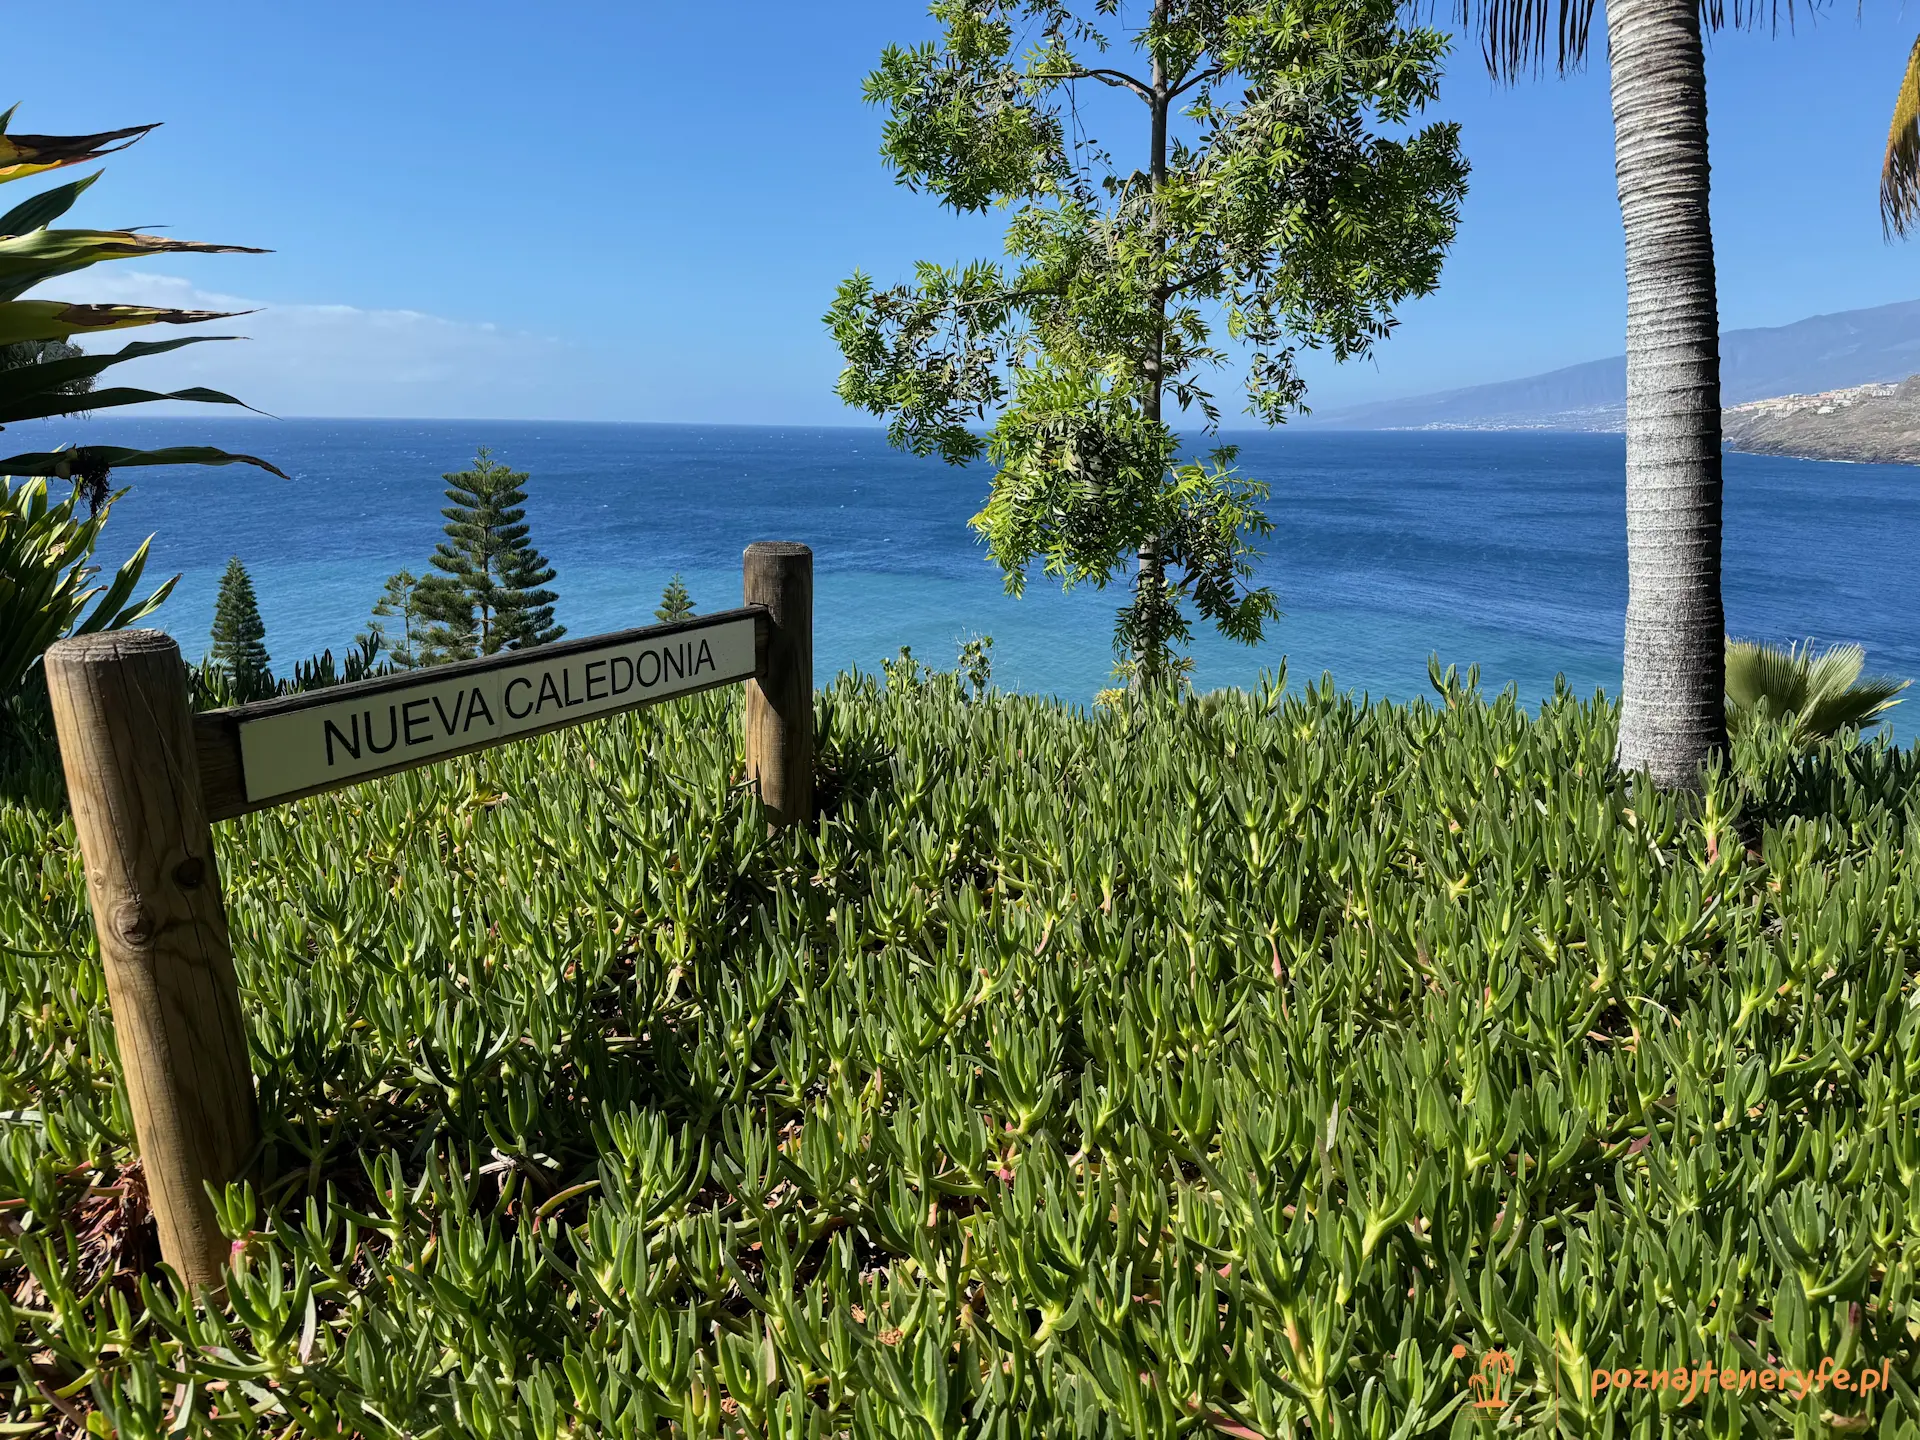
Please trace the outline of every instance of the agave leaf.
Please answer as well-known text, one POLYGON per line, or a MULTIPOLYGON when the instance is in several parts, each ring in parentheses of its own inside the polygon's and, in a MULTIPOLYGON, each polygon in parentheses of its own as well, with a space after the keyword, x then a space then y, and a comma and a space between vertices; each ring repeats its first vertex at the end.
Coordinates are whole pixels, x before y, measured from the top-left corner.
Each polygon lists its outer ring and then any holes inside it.
POLYGON ((0 474, 68 478, 93 466, 116 469, 140 466, 190 464, 218 466, 236 463, 251 464, 284 479, 291 478, 274 464, 252 455, 205 446, 174 446, 149 451, 115 446, 82 446, 47 452, 28 452, 0 459, 0 474))
POLYGON ((225 393, 205 387, 192 387, 172 392, 160 392, 131 387, 111 387, 79 396, 63 393, 26 398, 16 405, 0 407, 0 424, 67 414, 79 410, 93 411, 164 400, 233 404, 260 414, 264 413, 225 393))
POLYGON ((240 337, 196 335, 165 340, 130 343, 115 353, 86 355, 22 366, 0 373, 0 425, 25 417, 15 412, 15 407, 58 393, 66 403, 64 409, 94 409, 92 392, 80 397, 68 388, 74 381, 89 379, 117 363, 162 353, 205 341, 234 339, 240 337))
POLYGON ((46 227, 70 208, 80 194, 97 181, 103 172, 97 171, 90 175, 61 185, 30 198, 0 217, 0 235, 11 236, 46 227))
POLYGON ((260 248, 173 239, 135 232, 79 230, 36 230, 24 235, 0 238, 0 300, 13 300, 37 283, 107 260, 173 253, 271 253, 260 248))
POLYGON ((113 581, 85 619, 76 625, 71 632, 75 635, 128 628, 156 611, 171 594, 181 577, 176 573, 145 598, 131 604, 127 603, 144 570, 153 536, 149 535, 120 568, 113 581))
POLYGON ((88 305, 49 300, 25 300, 0 304, 0 345, 26 341, 65 340, 76 334, 91 334, 158 323, 185 324, 231 318, 254 312, 222 312, 127 305, 88 305))
POLYGON ((157 127, 158 122, 95 134, 76 136, 10 135, 0 129, 0 183, 91 160, 126 148, 157 127))

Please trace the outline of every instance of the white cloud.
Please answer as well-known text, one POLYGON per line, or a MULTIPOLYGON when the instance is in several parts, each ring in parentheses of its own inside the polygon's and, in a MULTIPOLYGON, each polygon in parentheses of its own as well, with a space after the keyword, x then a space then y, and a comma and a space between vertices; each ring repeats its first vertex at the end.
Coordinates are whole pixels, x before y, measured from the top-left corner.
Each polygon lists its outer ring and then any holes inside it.
MULTIPOLYGON (((587 414, 590 406, 568 379, 594 369, 577 348, 556 339, 414 311, 368 309, 342 304, 273 304, 202 290, 178 276, 104 268, 50 282, 34 292, 35 298, 258 312, 196 329, 250 337, 242 340, 195 345, 112 370, 102 381, 165 390, 197 385, 220 389, 274 414, 385 417, 562 417, 587 414)), ((188 329, 162 327, 95 337, 85 348, 97 351, 119 342, 194 333, 188 329)))

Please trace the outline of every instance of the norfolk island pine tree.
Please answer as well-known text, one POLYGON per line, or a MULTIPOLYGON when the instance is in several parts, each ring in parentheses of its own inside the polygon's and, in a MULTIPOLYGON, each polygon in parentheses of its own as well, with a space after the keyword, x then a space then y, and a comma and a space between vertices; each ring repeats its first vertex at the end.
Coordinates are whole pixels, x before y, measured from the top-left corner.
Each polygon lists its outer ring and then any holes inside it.
POLYGON ((271 695, 274 688, 270 668, 270 658, 264 642, 266 632, 248 570, 237 556, 231 557, 220 582, 211 634, 210 660, 227 678, 237 702, 245 702, 271 695))
POLYGON ((886 51, 865 92, 890 111, 881 151, 901 183, 961 212, 1010 211, 1005 248, 1016 264, 919 265, 915 283, 882 290, 859 271, 842 286, 826 318, 848 362, 836 387, 843 401, 887 418, 894 445, 961 464, 986 452, 997 469, 986 506, 972 520, 1016 595, 1034 559, 1065 584, 1106 584, 1132 569, 1130 602, 1119 610, 1114 645, 1135 688, 1159 690, 1185 669, 1174 649, 1191 634, 1182 600, 1230 637, 1255 644, 1278 607, 1269 589, 1251 586, 1251 540, 1272 530, 1258 506, 1267 486, 1236 474, 1231 446, 1202 463, 1181 461, 1164 402, 1198 412, 1210 434, 1221 413, 1201 378, 1228 359, 1212 342, 1219 327, 1251 350, 1243 375, 1249 410, 1275 425, 1304 400, 1297 348, 1326 346, 1340 360, 1364 355, 1393 328, 1397 303, 1435 288, 1467 175, 1454 124, 1433 123, 1397 139, 1435 96, 1445 38, 1402 19, 1388 0, 1159 0, 1134 12, 1135 73, 1107 65, 1101 23, 1124 20, 1118 0, 939 0, 937 42, 886 51), (1144 107, 1123 170, 1081 132, 1078 86, 1108 85, 1144 107), (985 439, 969 427, 999 411, 985 439))
POLYGON ((428 662, 467 658, 552 642, 566 632, 554 622, 553 605, 558 596, 543 588, 556 574, 531 544, 524 508, 528 473, 512 471, 481 446, 471 470, 444 474, 450 506, 444 510, 446 539, 436 547, 431 564, 441 573, 420 579, 414 593, 417 610, 429 623, 419 643, 428 662))

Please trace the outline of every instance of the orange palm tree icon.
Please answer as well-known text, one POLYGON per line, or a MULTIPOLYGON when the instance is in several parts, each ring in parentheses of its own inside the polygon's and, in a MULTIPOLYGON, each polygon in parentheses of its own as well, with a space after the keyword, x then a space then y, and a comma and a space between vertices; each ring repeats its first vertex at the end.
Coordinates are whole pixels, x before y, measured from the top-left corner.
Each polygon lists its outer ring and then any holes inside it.
POLYGON ((1472 1402, 1472 1407, 1479 1409, 1503 1409, 1510 1403, 1506 1393, 1508 1381, 1515 1368, 1513 1357, 1506 1350, 1496 1349, 1486 1352, 1482 1357, 1478 1372, 1469 1378, 1469 1385, 1481 1395, 1472 1402))

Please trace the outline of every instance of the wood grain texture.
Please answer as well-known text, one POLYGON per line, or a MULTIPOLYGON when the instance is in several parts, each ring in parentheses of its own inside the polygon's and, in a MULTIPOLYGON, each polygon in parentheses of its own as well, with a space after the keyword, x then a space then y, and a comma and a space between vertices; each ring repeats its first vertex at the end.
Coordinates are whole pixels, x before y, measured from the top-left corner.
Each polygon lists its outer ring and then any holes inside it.
POLYGON ((766 608, 771 624, 762 677, 746 684, 745 751, 747 776, 756 783, 775 827, 808 822, 813 818, 814 729, 812 620, 813 600, 813 557, 810 547, 793 542, 754 542, 744 555, 744 603, 766 608))
POLYGON ((73 817, 80 842, 128 1096, 163 1254, 189 1286, 218 1288, 228 1251, 202 1184, 220 1186, 241 1176, 254 1159, 259 1129, 245 1033, 190 713, 186 674, 177 644, 158 630, 134 630, 62 640, 47 650, 45 667, 73 817))
POLYGON ((361 695, 369 698, 416 684, 425 676, 440 681, 521 664, 537 655, 559 657, 617 643, 636 643, 665 638, 685 630, 697 631, 751 611, 755 619, 756 670, 764 675, 772 624, 766 612, 750 607, 637 630, 579 638, 532 650, 505 651, 495 656, 406 672, 195 715, 194 736, 208 821, 220 821, 500 745, 531 738, 573 725, 739 682, 732 679, 680 690, 669 696, 638 698, 630 705, 581 717, 565 717, 545 726, 481 740, 475 744, 411 759, 340 781, 255 801, 247 797, 239 735, 240 722, 250 717, 331 704, 361 695))

